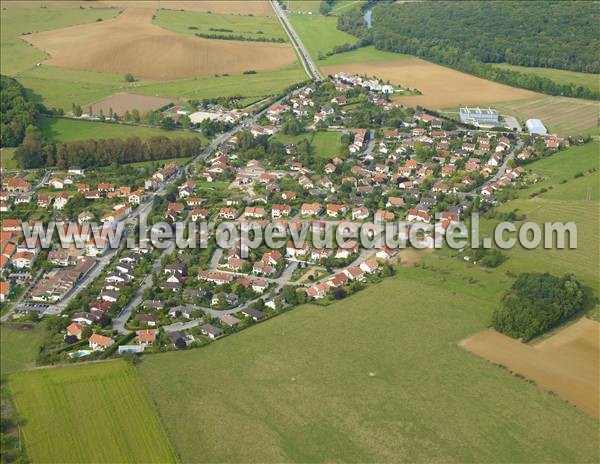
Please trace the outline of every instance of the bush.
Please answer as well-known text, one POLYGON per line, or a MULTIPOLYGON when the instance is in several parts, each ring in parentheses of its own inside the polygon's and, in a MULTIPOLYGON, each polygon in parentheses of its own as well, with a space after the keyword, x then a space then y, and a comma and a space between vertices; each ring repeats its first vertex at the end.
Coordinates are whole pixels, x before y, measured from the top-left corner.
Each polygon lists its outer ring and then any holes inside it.
POLYGON ((557 277, 547 273, 522 273, 516 280, 509 291, 503 297, 501 306, 494 311, 492 317, 492 326, 497 330, 514 338, 522 338, 525 342, 545 332, 583 310, 588 308, 593 301, 590 289, 578 282, 572 274, 567 274, 562 277, 557 277))

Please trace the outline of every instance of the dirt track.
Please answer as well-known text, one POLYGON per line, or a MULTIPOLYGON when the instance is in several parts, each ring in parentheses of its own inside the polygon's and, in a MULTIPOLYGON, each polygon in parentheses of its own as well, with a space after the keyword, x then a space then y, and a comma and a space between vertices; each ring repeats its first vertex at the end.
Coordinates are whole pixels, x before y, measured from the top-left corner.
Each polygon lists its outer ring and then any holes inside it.
POLYGON ((114 19, 97 23, 82 25, 28 35, 23 39, 51 55, 45 63, 66 68, 123 74, 130 73, 139 78, 154 80, 176 80, 218 74, 278 68, 294 61, 296 57, 291 45, 222 40, 213 40, 181 35, 163 29, 151 23, 155 9, 130 8, 114 19))
POLYGON ((552 392, 595 417, 600 417, 600 324, 583 317, 577 322, 561 330, 554 335, 532 346, 524 344, 491 329, 478 333, 467 339, 460 342, 460 346, 492 362, 500 364, 517 373, 533 381, 539 386, 552 392))
POLYGON ((456 107, 460 105, 484 105, 495 102, 514 100, 534 97, 540 95, 533 92, 500 84, 463 73, 416 58, 392 61, 345 64, 322 68, 325 74, 334 74, 339 71, 377 77, 381 79, 406 88, 415 88, 421 91, 423 95, 406 97, 398 96, 393 99, 409 106, 421 106, 433 109, 440 109, 456 107))

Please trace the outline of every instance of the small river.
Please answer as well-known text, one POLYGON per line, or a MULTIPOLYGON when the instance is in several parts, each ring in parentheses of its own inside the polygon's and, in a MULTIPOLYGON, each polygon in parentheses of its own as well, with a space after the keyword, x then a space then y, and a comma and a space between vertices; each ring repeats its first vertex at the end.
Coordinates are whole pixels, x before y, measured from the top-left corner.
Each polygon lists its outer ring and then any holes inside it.
POLYGON ((367 27, 370 29, 372 26, 372 9, 367 9, 364 13, 364 15, 363 16, 367 24, 367 27))

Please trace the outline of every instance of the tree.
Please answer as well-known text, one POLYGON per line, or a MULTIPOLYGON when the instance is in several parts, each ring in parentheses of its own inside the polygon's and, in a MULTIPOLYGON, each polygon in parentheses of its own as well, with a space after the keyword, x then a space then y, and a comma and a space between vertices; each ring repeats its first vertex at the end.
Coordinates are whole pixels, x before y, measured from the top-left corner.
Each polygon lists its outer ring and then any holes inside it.
POLYGON ((566 274, 562 277, 557 277, 547 273, 524 273, 519 275, 502 300, 501 306, 495 309, 492 316, 492 324, 495 329, 509 336, 527 341, 541 334, 591 306, 594 300, 590 289, 584 286, 571 274, 566 274))
POLYGON ((135 77, 130 73, 126 73, 128 74, 125 74, 124 78, 126 82, 131 83, 136 81, 135 77))
POLYGON ((26 168, 33 168, 41 166, 44 162, 43 155, 45 151, 43 148, 43 140, 41 132, 36 126, 29 125, 26 130, 22 145, 17 148, 14 156, 20 166, 26 168))
POLYGON ((161 122, 161 128, 164 130, 171 130, 175 129, 175 123, 172 118, 168 117, 164 117, 161 122))

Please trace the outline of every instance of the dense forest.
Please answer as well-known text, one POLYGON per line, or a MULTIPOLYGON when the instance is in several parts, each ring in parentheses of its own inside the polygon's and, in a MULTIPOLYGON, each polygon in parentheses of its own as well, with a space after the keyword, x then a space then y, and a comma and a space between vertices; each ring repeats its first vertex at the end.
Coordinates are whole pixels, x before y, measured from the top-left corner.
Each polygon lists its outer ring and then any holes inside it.
POLYGON ((559 2, 543 1, 521 2, 453 2, 444 1, 395 4, 381 3, 373 8, 372 29, 368 29, 359 9, 349 11, 338 18, 338 28, 373 43, 376 48, 413 55, 491 80, 553 95, 563 95, 581 98, 600 99, 600 90, 586 87, 558 84, 550 79, 496 67, 489 65, 495 63, 507 63, 525 66, 546 67, 596 73, 600 72, 600 60, 597 51, 600 47, 597 25, 600 21, 600 13, 594 2, 559 2))
POLYGON ((63 143, 56 143, 44 142, 42 135, 36 127, 28 126, 22 145, 15 151, 15 158, 21 168, 54 167, 64 169, 74 165, 84 167, 105 166, 114 163, 119 164, 152 160, 157 160, 197 155, 201 148, 201 142, 199 138, 170 138, 159 136, 143 141, 136 137, 131 137, 126 139, 86 140, 63 143))
POLYGON ((582 286, 572 274, 567 274, 562 277, 557 277, 547 273, 524 273, 517 278, 511 288, 503 298, 501 306, 494 311, 492 319, 492 324, 495 329, 514 338, 521 338, 527 341, 543 333, 585 309, 589 307, 593 300, 590 290, 582 286))
POLYGON ((31 125, 35 125, 39 110, 38 106, 28 98, 27 94, 23 86, 14 79, 0 74, 0 147, 13 147, 19 145, 22 141, 25 135, 26 128, 31 125))

